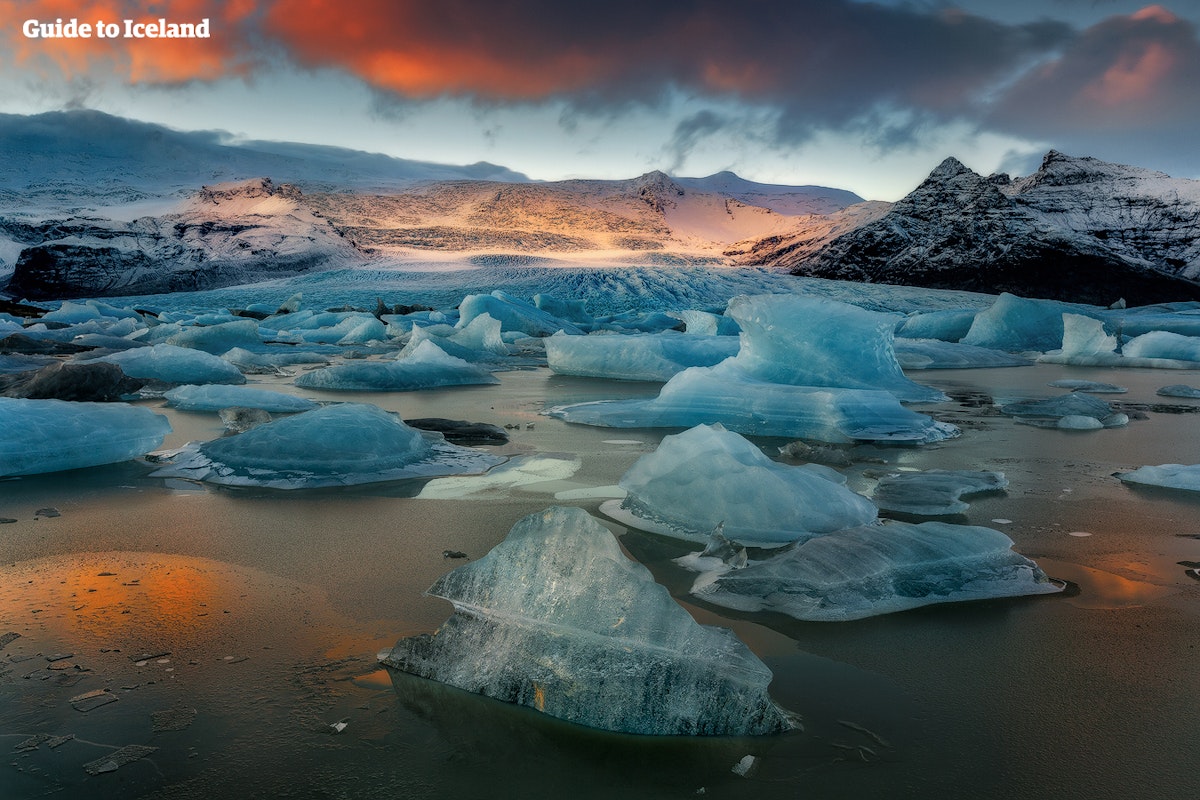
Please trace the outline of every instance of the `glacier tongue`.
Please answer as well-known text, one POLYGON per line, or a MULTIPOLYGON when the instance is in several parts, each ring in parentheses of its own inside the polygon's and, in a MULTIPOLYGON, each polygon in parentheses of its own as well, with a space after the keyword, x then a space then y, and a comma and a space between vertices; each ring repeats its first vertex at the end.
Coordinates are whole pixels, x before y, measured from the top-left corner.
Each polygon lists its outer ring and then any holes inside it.
POLYGON ((766 694, 772 672, 728 630, 698 625, 651 576, 647 569, 625 557, 612 534, 580 508, 554 507, 519 520, 506 539, 483 558, 447 573, 428 592, 453 602, 454 613, 435 634, 402 639, 383 659, 384 665, 595 728, 638 734, 743 736, 776 733, 795 727, 795 721, 766 694))

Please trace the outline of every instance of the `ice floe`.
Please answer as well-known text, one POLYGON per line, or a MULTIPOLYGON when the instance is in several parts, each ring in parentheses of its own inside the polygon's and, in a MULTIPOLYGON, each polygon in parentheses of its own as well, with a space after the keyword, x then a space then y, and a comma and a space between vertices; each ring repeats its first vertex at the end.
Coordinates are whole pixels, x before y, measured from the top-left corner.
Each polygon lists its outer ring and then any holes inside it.
POLYGON ((308 372, 296 379, 295 385, 304 388, 338 391, 410 391, 451 386, 500 383, 490 372, 466 361, 448 354, 431 340, 425 340, 401 359, 385 362, 370 362, 336 365, 308 372))
POLYGON ((384 665, 591 727, 634 734, 747 736, 783 732, 796 724, 767 694, 772 672, 728 630, 699 625, 642 566, 625 557, 612 534, 580 508, 555 507, 523 518, 487 556, 458 568, 439 579, 427 593, 451 601, 455 611, 435 634, 402 639, 382 658, 384 665))
POLYGON ((712 366, 736 354, 739 348, 738 339, 730 336, 688 335, 670 332, 654 334, 619 334, 576 336, 556 334, 545 339, 547 361, 551 370, 558 374, 614 379, 664 382, 685 369, 694 366, 712 366))
POLYGON ((86 403, 47 399, 20 399, 0 397, 0 429, 4 432, 0 440, 0 476, 28 475, 115 463, 136 458, 159 447, 172 428, 167 419, 146 409, 119 403, 86 403))
POLYGON ((173 384, 245 384, 245 377, 234 365, 218 357, 202 351, 165 344, 157 344, 150 347, 132 349, 103 356, 95 360, 117 364, 125 374, 131 377, 173 384))
POLYGON ((1158 396, 1189 398, 1200 398, 1200 388, 1190 386, 1183 384, 1174 384, 1159 388, 1156 393, 1158 396))
POLYGON ((208 385, 184 385, 167 391, 164 396, 168 404, 181 410, 192 411, 218 411, 224 408, 235 407, 255 408, 274 413, 296 413, 311 410, 317 407, 316 403, 308 399, 269 390, 242 386, 208 385))
POLYGON ((203 443, 189 443, 174 456, 173 463, 153 473, 154 477, 177 477, 224 485, 295 489, 349 485, 469 473, 481 473, 506 459, 492 454, 448 444, 440 434, 421 432, 404 424, 398 417, 371 405, 345 403, 323 407, 254 427, 243 433, 203 443))
POLYGON ((1118 476, 1122 481, 1160 487, 1193 491, 1200 491, 1200 465, 1163 464, 1156 466, 1144 466, 1131 472, 1123 473, 1118 476))
POLYGON ((969 504, 962 501, 961 497, 984 492, 1003 490, 1009 484, 1003 473, 991 471, 949 470, 934 470, 916 472, 903 472, 881 478, 876 486, 872 499, 877 506, 883 510, 923 516, 937 516, 963 513, 969 508, 969 504))

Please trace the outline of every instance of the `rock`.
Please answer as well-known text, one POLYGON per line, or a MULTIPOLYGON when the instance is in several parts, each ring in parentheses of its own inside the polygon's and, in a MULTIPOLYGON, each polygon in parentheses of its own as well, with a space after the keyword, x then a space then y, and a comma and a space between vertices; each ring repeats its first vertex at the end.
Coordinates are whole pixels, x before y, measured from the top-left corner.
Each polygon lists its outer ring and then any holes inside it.
POLYGON ((502 428, 491 424, 439 418, 404 419, 405 424, 416 429, 441 433, 449 443, 465 446, 492 445, 500 445, 508 443, 509 437, 502 428))

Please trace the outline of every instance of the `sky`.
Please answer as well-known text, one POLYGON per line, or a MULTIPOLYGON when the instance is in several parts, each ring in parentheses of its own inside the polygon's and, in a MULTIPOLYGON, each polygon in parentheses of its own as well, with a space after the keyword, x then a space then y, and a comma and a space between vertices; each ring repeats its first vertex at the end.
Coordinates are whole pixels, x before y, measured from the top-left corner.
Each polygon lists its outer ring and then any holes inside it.
POLYGON ((1160 4, 1114 0, 775 0, 607 0, 600 4, 541 0, 273 0, 263 1, 0 0, 0 113, 28 114, 67 108, 89 108, 185 130, 221 130, 236 138, 328 144, 448 164, 495 162, 537 179, 630 178, 657 168, 677 176, 702 176, 726 169, 758 182, 846 187, 869 199, 894 200, 911 190, 946 156, 955 156, 978 172, 1030 173, 1048 149, 1148 167, 1179 177, 1200 178, 1200 32, 1200 0, 1169 0, 1160 4), (27 38, 23 24, 72 20, 209 22, 209 39, 27 38))

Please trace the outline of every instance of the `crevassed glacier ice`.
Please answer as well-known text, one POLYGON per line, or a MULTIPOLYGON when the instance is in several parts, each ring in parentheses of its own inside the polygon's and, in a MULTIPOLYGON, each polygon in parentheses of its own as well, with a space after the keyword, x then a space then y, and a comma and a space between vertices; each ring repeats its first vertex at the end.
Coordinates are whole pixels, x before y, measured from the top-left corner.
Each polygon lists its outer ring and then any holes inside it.
POLYGON ((989 528, 933 522, 916 523, 888 522, 881 525, 859 527, 808 540, 783 553, 740 569, 702 573, 696 580, 691 593, 709 603, 743 611, 776 611, 806 621, 848 621, 940 603, 1060 592, 1035 563, 1011 550, 1012 541, 1004 534, 989 528))
POLYGON ((295 489, 350 485, 415 478, 481 472, 504 461, 503 457, 446 443, 441 434, 425 433, 405 425, 398 417, 371 405, 345 403, 323 407, 260 425, 236 435, 201 443, 192 442, 182 448, 172 464, 153 473, 153 477, 177 477, 224 485, 295 489))
POLYGON ((159 447, 172 428, 167 419, 146 409, 121 403, 101 403, 22 399, 0 397, 0 476, 29 475, 115 463, 135 458, 159 447))
POLYGON ((1124 482, 1192 491, 1200 491, 1200 465, 1163 464, 1156 466, 1143 466, 1131 472, 1123 473, 1118 476, 1124 482))
POLYGON ((775 547, 843 528, 866 524, 876 519, 876 510, 869 500, 813 471, 772 461, 760 449, 741 436, 718 425, 700 425, 682 433, 665 437, 655 451, 641 457, 621 478, 618 485, 628 493, 624 500, 604 504, 601 510, 628 525, 692 541, 707 542, 715 527, 723 524, 724 536, 753 547, 775 547))
POLYGON ((652 577, 647 569, 624 556, 611 533, 580 508, 554 507, 519 520, 506 539, 483 558, 458 568, 439 579, 427 593, 451 601, 455 611, 436 633, 403 639, 383 658, 384 665, 591 727, 634 734, 746 736, 783 732, 796 724, 766 693, 772 672, 728 630, 698 625, 652 577))
POLYGON ((736 354, 740 345, 737 338, 729 336, 686 335, 669 332, 657 334, 615 334, 576 336, 556 334, 544 340, 548 365, 557 374, 625 380, 665 382, 686 368, 697 366, 712 366, 736 354))
POLYGON ((296 379, 295 385, 304 388, 338 391, 410 391, 451 386, 500 383, 491 373, 461 359, 448 355, 431 340, 424 340, 402 359, 386 362, 369 362, 337 365, 308 372, 296 379))
POLYGON ((315 409, 317 404, 308 399, 269 390, 242 386, 210 385, 184 385, 167 391, 164 396, 169 405, 185 411, 216 411, 231 407, 255 408, 272 413, 296 413, 315 409))
POLYGON ((569 422, 617 428, 661 427, 688 427, 719 422, 728 429, 742 434, 812 439, 832 443, 875 441, 929 443, 959 436, 959 429, 904 408, 890 392, 855 389, 800 387, 761 381, 742 372, 734 357, 710 368, 697 367, 684 370, 666 383, 656 398, 583 403, 552 408, 544 413, 569 422))
POLYGON ((127 376, 176 384, 245 384, 245 377, 237 368, 227 361, 203 351, 166 344, 157 344, 149 347, 137 348, 103 356, 99 360, 118 364, 127 376))
POLYGON ((969 504, 962 501, 961 497, 983 492, 1003 490, 1009 484, 1003 473, 991 471, 949 470, 934 469, 920 472, 904 472, 883 477, 879 481, 872 497, 875 504, 883 510, 923 516, 937 516, 963 513, 969 508, 969 504))

